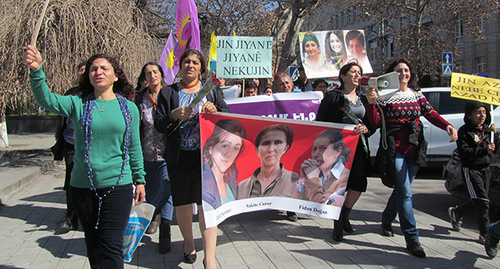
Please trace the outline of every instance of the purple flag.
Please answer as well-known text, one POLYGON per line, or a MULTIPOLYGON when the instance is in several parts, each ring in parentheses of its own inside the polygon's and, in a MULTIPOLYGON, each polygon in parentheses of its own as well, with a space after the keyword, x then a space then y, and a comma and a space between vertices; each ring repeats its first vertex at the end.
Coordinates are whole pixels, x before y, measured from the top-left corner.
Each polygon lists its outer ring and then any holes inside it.
MULTIPOLYGON (((182 53, 187 49, 195 49, 200 50, 200 36, 198 19, 197 8, 195 4, 194 0, 178 0, 176 14, 176 30, 177 40, 179 44, 182 49, 181 52, 182 53)), ((175 56, 179 57, 182 55, 177 55, 175 56)))
POLYGON ((166 44, 164 48, 158 64, 161 66, 164 72, 164 81, 169 85, 173 84, 176 75, 179 69, 179 64, 176 55, 176 51, 179 46, 175 38, 175 37, 171 31, 167 40, 166 44))

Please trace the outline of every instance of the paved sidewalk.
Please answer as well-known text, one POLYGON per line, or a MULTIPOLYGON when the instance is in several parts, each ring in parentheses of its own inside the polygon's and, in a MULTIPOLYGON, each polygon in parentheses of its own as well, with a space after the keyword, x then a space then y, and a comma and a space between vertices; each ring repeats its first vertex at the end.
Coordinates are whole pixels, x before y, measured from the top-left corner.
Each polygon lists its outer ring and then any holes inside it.
POLYGON ((53 165, 53 156, 49 149, 55 142, 54 133, 25 133, 23 134, 8 134, 10 148, 0 148, 0 204, 9 198, 11 194, 37 178, 46 170, 53 165))
MULTIPOLYGON (((283 212, 267 211, 248 213, 227 219, 218 229, 217 261, 219 268, 407 268, 500 268, 500 257, 490 261, 485 254, 484 247, 477 242, 478 234, 473 216, 468 216, 461 232, 451 231, 446 209, 459 202, 445 191, 442 180, 417 179, 414 183, 414 195, 415 213, 422 242, 427 254, 427 259, 414 258, 406 251, 404 239, 396 222, 394 226, 396 235, 392 238, 381 237, 379 220, 390 190, 382 186, 379 179, 373 178, 369 180, 369 190, 362 197, 351 214, 355 234, 345 236, 344 242, 338 243, 331 239, 332 221, 300 214, 297 223, 288 222, 283 212)), ((0 210, 0 268, 89 268, 86 256, 82 230, 61 234, 57 229, 57 223, 63 216, 65 209, 64 192, 62 188, 64 180, 64 166, 51 168, 31 183, 13 193, 0 210)), ((126 264, 125 268, 202 268, 203 255, 201 238, 197 223, 193 224, 199 259, 192 265, 182 263, 182 239, 178 226, 174 223, 172 233, 172 253, 160 256, 156 251, 158 235, 145 235, 130 264, 126 264)))

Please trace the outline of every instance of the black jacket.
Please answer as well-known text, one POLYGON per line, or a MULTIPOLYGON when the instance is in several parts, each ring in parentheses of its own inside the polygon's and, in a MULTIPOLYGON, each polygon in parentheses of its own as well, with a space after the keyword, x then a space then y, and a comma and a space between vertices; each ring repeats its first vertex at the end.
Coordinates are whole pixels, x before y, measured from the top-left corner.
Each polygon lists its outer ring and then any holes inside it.
MULTIPOLYGON (((490 143, 491 135, 491 131, 487 124, 483 124, 482 131, 480 128, 469 123, 467 123, 459 128, 458 135, 457 146, 462 164, 463 167, 474 169, 482 169, 488 167, 492 162, 494 155, 494 153, 488 153, 488 144, 490 143)), ((497 132, 494 138, 495 148, 495 152, 498 150, 499 142, 499 136, 497 132)))
MULTIPOLYGON (((459 154, 463 167, 474 169, 482 169, 488 167, 491 163, 494 157, 494 153, 488 153, 488 144, 491 143, 491 130, 489 126, 491 122, 491 116, 487 106, 477 101, 467 101, 465 108, 464 120, 465 124, 459 129, 458 134, 457 146, 459 154), (486 118, 481 129, 470 122, 469 117, 474 110, 483 106, 486 110, 486 118)), ((495 152, 498 150, 499 142, 499 135, 497 132, 494 138, 495 148, 495 152)))
MULTIPOLYGON (((180 129, 176 128, 180 121, 176 121, 171 118, 171 111, 174 109, 179 107, 179 90, 176 84, 175 84, 162 88, 159 94, 158 99, 158 103, 156 113, 154 116, 154 124, 157 131, 161 133, 165 133, 168 135, 167 139, 166 148, 163 156, 167 163, 173 165, 177 165, 178 163, 180 151, 180 129)), ((219 87, 216 87, 206 95, 207 100, 214 104, 219 112, 230 112, 230 111, 220 93, 219 87)))
MULTIPOLYGON (((317 113, 316 121, 323 121, 328 122, 343 123, 343 119, 346 115, 344 111, 345 101, 342 89, 337 88, 330 91, 326 92, 325 96, 322 100, 317 113)), ((374 132, 372 127, 369 124, 367 117, 367 113, 365 113, 365 117, 361 120, 367 127, 369 131, 365 136, 368 137, 374 132)), ((362 103, 366 107, 368 103, 366 96, 361 94, 357 90, 357 95, 360 96, 362 103)))

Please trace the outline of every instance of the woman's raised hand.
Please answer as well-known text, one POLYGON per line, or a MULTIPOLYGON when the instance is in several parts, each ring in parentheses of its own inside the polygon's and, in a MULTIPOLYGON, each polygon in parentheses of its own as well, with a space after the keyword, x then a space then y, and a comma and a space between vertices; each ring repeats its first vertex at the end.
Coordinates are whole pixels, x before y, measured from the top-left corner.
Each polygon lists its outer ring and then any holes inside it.
POLYGON ((40 53, 34 46, 28 45, 26 49, 25 56, 24 64, 30 68, 32 70, 36 70, 40 68, 42 64, 42 58, 40 53))
POLYGON ((366 96, 369 104, 373 104, 375 99, 378 98, 378 95, 375 88, 371 88, 373 89, 368 89, 366 93, 366 96))

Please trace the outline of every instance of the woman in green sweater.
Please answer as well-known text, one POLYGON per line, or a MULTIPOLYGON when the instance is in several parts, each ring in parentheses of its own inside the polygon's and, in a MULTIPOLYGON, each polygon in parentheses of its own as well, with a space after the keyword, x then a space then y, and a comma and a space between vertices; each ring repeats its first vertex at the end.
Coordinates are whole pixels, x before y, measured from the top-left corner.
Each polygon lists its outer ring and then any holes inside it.
POLYGON ((84 230, 88 257, 92 268, 124 268, 122 252, 123 238, 133 200, 138 204, 142 203, 145 197, 143 159, 139 131, 140 118, 136 105, 124 98, 132 87, 115 59, 106 55, 96 55, 87 60, 84 77, 79 86, 83 92, 82 96, 62 96, 51 93, 45 81, 45 75, 42 70, 42 58, 36 47, 28 46, 24 64, 30 68, 30 84, 37 104, 54 113, 70 118, 74 123, 75 146, 74 167, 71 175, 70 190, 73 205, 84 230), (135 194, 132 183, 136 185, 135 194))

